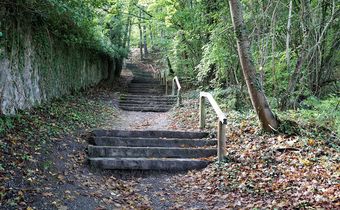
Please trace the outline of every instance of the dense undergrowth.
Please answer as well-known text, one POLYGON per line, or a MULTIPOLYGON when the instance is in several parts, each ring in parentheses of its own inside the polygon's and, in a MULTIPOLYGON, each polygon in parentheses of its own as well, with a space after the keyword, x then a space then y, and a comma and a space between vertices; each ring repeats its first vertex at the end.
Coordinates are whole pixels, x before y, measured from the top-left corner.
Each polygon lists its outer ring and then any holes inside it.
MULTIPOLYGON (((175 193, 177 208, 188 208, 188 200, 197 204, 205 204, 210 209, 236 209, 240 208, 253 209, 336 209, 339 205, 339 196, 337 192, 339 171, 339 155, 340 147, 338 127, 339 123, 339 113, 336 109, 336 99, 322 101, 310 99, 306 101, 311 107, 307 109, 291 110, 284 112, 277 112, 281 121, 281 130, 275 133, 262 133, 255 112, 246 108, 238 111, 225 106, 227 98, 218 98, 227 117, 226 148, 226 156, 224 162, 212 164, 202 171, 196 171, 177 176, 173 181, 176 187, 182 189, 175 193)), ((173 113, 174 122, 171 126, 178 129, 198 129, 198 91, 190 91, 184 95, 183 106, 173 113)), ((217 130, 217 119, 213 110, 207 105, 207 131, 217 130)))
POLYGON ((63 133, 66 133, 74 130, 80 127, 85 128, 95 127, 100 125, 108 114, 114 114, 114 109, 108 109, 107 105, 99 101, 91 100, 83 93, 79 93, 75 95, 66 96, 62 98, 53 100, 52 102, 43 104, 30 110, 25 111, 21 111, 17 114, 13 116, 1 116, 0 121, 0 136, 3 137, 11 133, 24 134, 27 140, 34 138, 35 131, 39 131, 39 138, 44 140, 48 137, 56 137, 63 133), (94 111, 102 111, 97 113, 94 111))
MULTIPOLYGON (((317 139, 338 150, 340 150, 340 144, 339 140, 340 134, 340 115, 338 101, 338 97, 332 96, 325 100, 318 100, 314 98, 308 99, 302 103, 307 108, 298 108, 295 110, 280 111, 275 109, 277 115, 281 122, 280 129, 275 133, 280 134, 298 136, 306 141, 309 139, 317 139)), ((216 98, 222 110, 227 114, 228 124, 235 126, 244 124, 245 122, 249 123, 261 133, 257 118, 255 113, 251 108, 249 100, 246 96, 236 98, 234 94, 222 96, 220 91, 216 91, 212 93, 216 98), (239 103, 238 109, 235 108, 235 104, 239 103)), ((179 117, 179 124, 185 126, 189 129, 191 127, 198 128, 198 116, 191 113, 195 110, 188 110, 188 106, 192 109, 198 109, 198 98, 199 92, 195 91, 188 91, 184 97, 188 99, 185 105, 177 111, 175 117, 179 117), (187 116, 184 118, 180 117, 183 113, 187 116)), ((216 129, 216 119, 213 112, 209 106, 208 111, 207 128, 212 129, 216 129)))
MULTIPOLYGON (((102 126, 109 120, 112 121, 116 116, 116 109, 110 100, 106 98, 112 96, 109 91, 101 91, 97 89, 84 93, 78 93, 58 99, 27 111, 22 111, 14 116, 2 116, 0 119, 0 182, 2 183, 0 189, 0 206, 11 209, 24 208, 28 207, 32 201, 37 201, 31 196, 41 193, 45 193, 46 189, 37 187, 43 182, 50 179, 49 176, 60 176, 54 166, 56 157, 50 157, 53 145, 58 142, 62 145, 68 146, 68 141, 62 140, 68 136, 74 136, 71 144, 80 144, 80 136, 86 129, 102 126)), ((74 151, 81 156, 72 157, 80 164, 84 164, 83 151, 74 151)), ((72 147, 64 150, 70 153, 66 156, 71 158, 72 149, 72 147)), ((44 197, 49 197, 48 193, 44 197)))

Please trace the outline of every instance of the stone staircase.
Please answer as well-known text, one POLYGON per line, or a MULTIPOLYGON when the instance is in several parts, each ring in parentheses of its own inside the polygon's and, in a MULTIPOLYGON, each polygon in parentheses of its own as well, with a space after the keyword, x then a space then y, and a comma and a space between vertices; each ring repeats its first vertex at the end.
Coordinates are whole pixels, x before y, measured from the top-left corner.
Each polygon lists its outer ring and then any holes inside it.
POLYGON ((97 168, 106 169, 119 169, 142 170, 187 170, 204 168, 211 162, 212 156, 216 156, 217 151, 216 148, 217 140, 208 138, 208 133, 202 132, 161 131, 150 131, 152 130, 142 131, 114 130, 93 130, 89 142, 88 152, 90 165, 97 168))
POLYGON ((136 66, 132 64, 128 64, 127 67, 131 70, 134 75, 134 77, 128 87, 128 93, 120 95, 119 106, 122 110, 130 111, 153 112, 166 112, 170 110, 175 105, 176 101, 176 96, 171 96, 165 95, 165 86, 160 84, 159 79, 153 78, 153 75, 149 72, 140 71, 136 66))
MULTIPOLYGON (((167 170, 171 171, 197 169, 206 167, 214 158, 217 154, 217 140, 209 138, 208 133, 202 132, 195 132, 138 130, 133 131, 125 130, 93 130, 89 139, 88 154, 88 159, 91 166, 103 169, 108 169, 149 170, 167 170)), ((135 65, 129 64, 126 66, 134 73, 134 78, 131 82, 128 89, 128 93, 121 95, 119 103, 120 108, 127 111, 152 112, 166 112, 170 110, 176 102, 176 97, 164 95, 165 91, 164 86, 160 85, 160 82, 152 77, 151 73, 139 71, 135 65)))

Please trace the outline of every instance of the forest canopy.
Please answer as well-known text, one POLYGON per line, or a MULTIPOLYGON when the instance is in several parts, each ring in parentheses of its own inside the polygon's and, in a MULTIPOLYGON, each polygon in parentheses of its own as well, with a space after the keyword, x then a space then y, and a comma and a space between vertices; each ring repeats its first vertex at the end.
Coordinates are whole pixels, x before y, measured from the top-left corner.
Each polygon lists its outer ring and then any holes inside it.
MULTIPOLYGON (((4 0, 0 4, 2 6, 1 17, 8 19, 18 20, 25 20, 30 21, 37 30, 42 30, 41 27, 44 27, 50 34, 60 38, 60 40, 70 45, 75 45, 86 48, 92 49, 101 53, 109 55, 112 57, 122 56, 127 56, 127 50, 123 48, 122 43, 124 19, 122 15, 122 11, 126 5, 119 1, 103 0, 85 0, 81 1, 75 0, 4 0)), ((6 36, 6 33, 2 32, 3 36, 6 36)), ((2 28, 7 27, 2 25, 2 28)))
MULTIPOLYGON (((243 29, 249 42, 249 51, 255 71, 255 76, 261 91, 265 93, 271 107, 276 110, 302 110, 304 117, 321 122, 326 118, 333 118, 331 127, 339 127, 339 80, 340 76, 339 65, 340 56, 339 7, 334 0, 295 1, 291 0, 283 1, 268 0, 264 1, 241 1, 244 22, 243 29), (326 116, 314 113, 314 109, 322 110, 333 114, 326 116)), ((141 56, 147 57, 148 48, 161 53, 165 64, 172 71, 190 86, 213 91, 222 104, 237 110, 247 110, 250 105, 238 54, 236 37, 230 13, 229 3, 234 1, 202 0, 164 0, 154 1, 138 1, 138 7, 131 10, 132 22, 132 41, 135 46, 140 46, 141 56)))

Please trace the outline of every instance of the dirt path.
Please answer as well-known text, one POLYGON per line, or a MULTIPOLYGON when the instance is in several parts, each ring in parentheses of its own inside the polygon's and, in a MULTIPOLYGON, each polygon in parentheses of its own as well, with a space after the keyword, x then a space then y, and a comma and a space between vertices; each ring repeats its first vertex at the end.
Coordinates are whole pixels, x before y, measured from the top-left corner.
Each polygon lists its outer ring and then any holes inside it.
POLYGON ((170 117, 169 118, 170 113, 164 113, 142 112, 133 112, 120 110, 118 117, 118 120, 112 123, 111 128, 114 129, 119 129, 140 130, 166 130, 168 129, 171 122, 170 117))
MULTIPOLYGON (((133 191, 143 197, 141 201, 146 203, 144 208, 151 209, 175 209, 178 203, 176 202, 178 189, 173 185, 174 179, 178 174, 182 174, 185 172, 177 172, 147 171, 126 171, 114 172, 113 170, 112 175, 127 182, 134 183, 133 191)), ((108 122, 107 128, 112 129, 141 130, 171 130, 171 124, 173 124, 171 117, 173 110, 166 112, 136 112, 120 110, 115 122, 108 122)), ((130 73, 128 69, 124 69, 123 75, 129 75, 130 73)))

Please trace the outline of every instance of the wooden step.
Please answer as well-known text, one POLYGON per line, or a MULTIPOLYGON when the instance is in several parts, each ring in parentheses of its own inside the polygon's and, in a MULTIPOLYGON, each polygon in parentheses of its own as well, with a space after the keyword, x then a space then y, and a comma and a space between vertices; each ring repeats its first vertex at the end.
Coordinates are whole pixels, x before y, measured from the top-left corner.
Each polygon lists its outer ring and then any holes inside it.
POLYGON ((197 139, 175 138, 163 138, 141 137, 119 137, 101 136, 97 137, 93 136, 90 140, 91 144, 99 146, 112 146, 135 147, 192 147, 190 148, 199 147, 208 147, 217 145, 217 139, 197 139))
POLYGON ((91 166, 104 169, 112 169, 145 170, 160 170, 175 171, 179 171, 195 169, 200 169, 205 167, 211 162, 206 160, 193 159, 189 159, 159 158, 152 159, 146 158, 118 158, 101 157, 97 158, 88 158, 91 166))
POLYGON ((104 146, 91 146, 91 144, 88 148, 89 157, 105 157, 128 158, 138 158, 142 157, 149 158, 201 158, 205 157, 216 156, 217 152, 216 148, 190 148, 168 147, 126 147, 104 146))
POLYGON ((152 138, 171 138, 198 139, 207 138, 209 137, 209 133, 205 132, 196 132, 192 131, 188 132, 184 131, 179 131, 157 130, 144 130, 146 131, 140 130, 113 130, 97 129, 93 129, 91 133, 92 138, 93 137, 131 137, 152 138))

